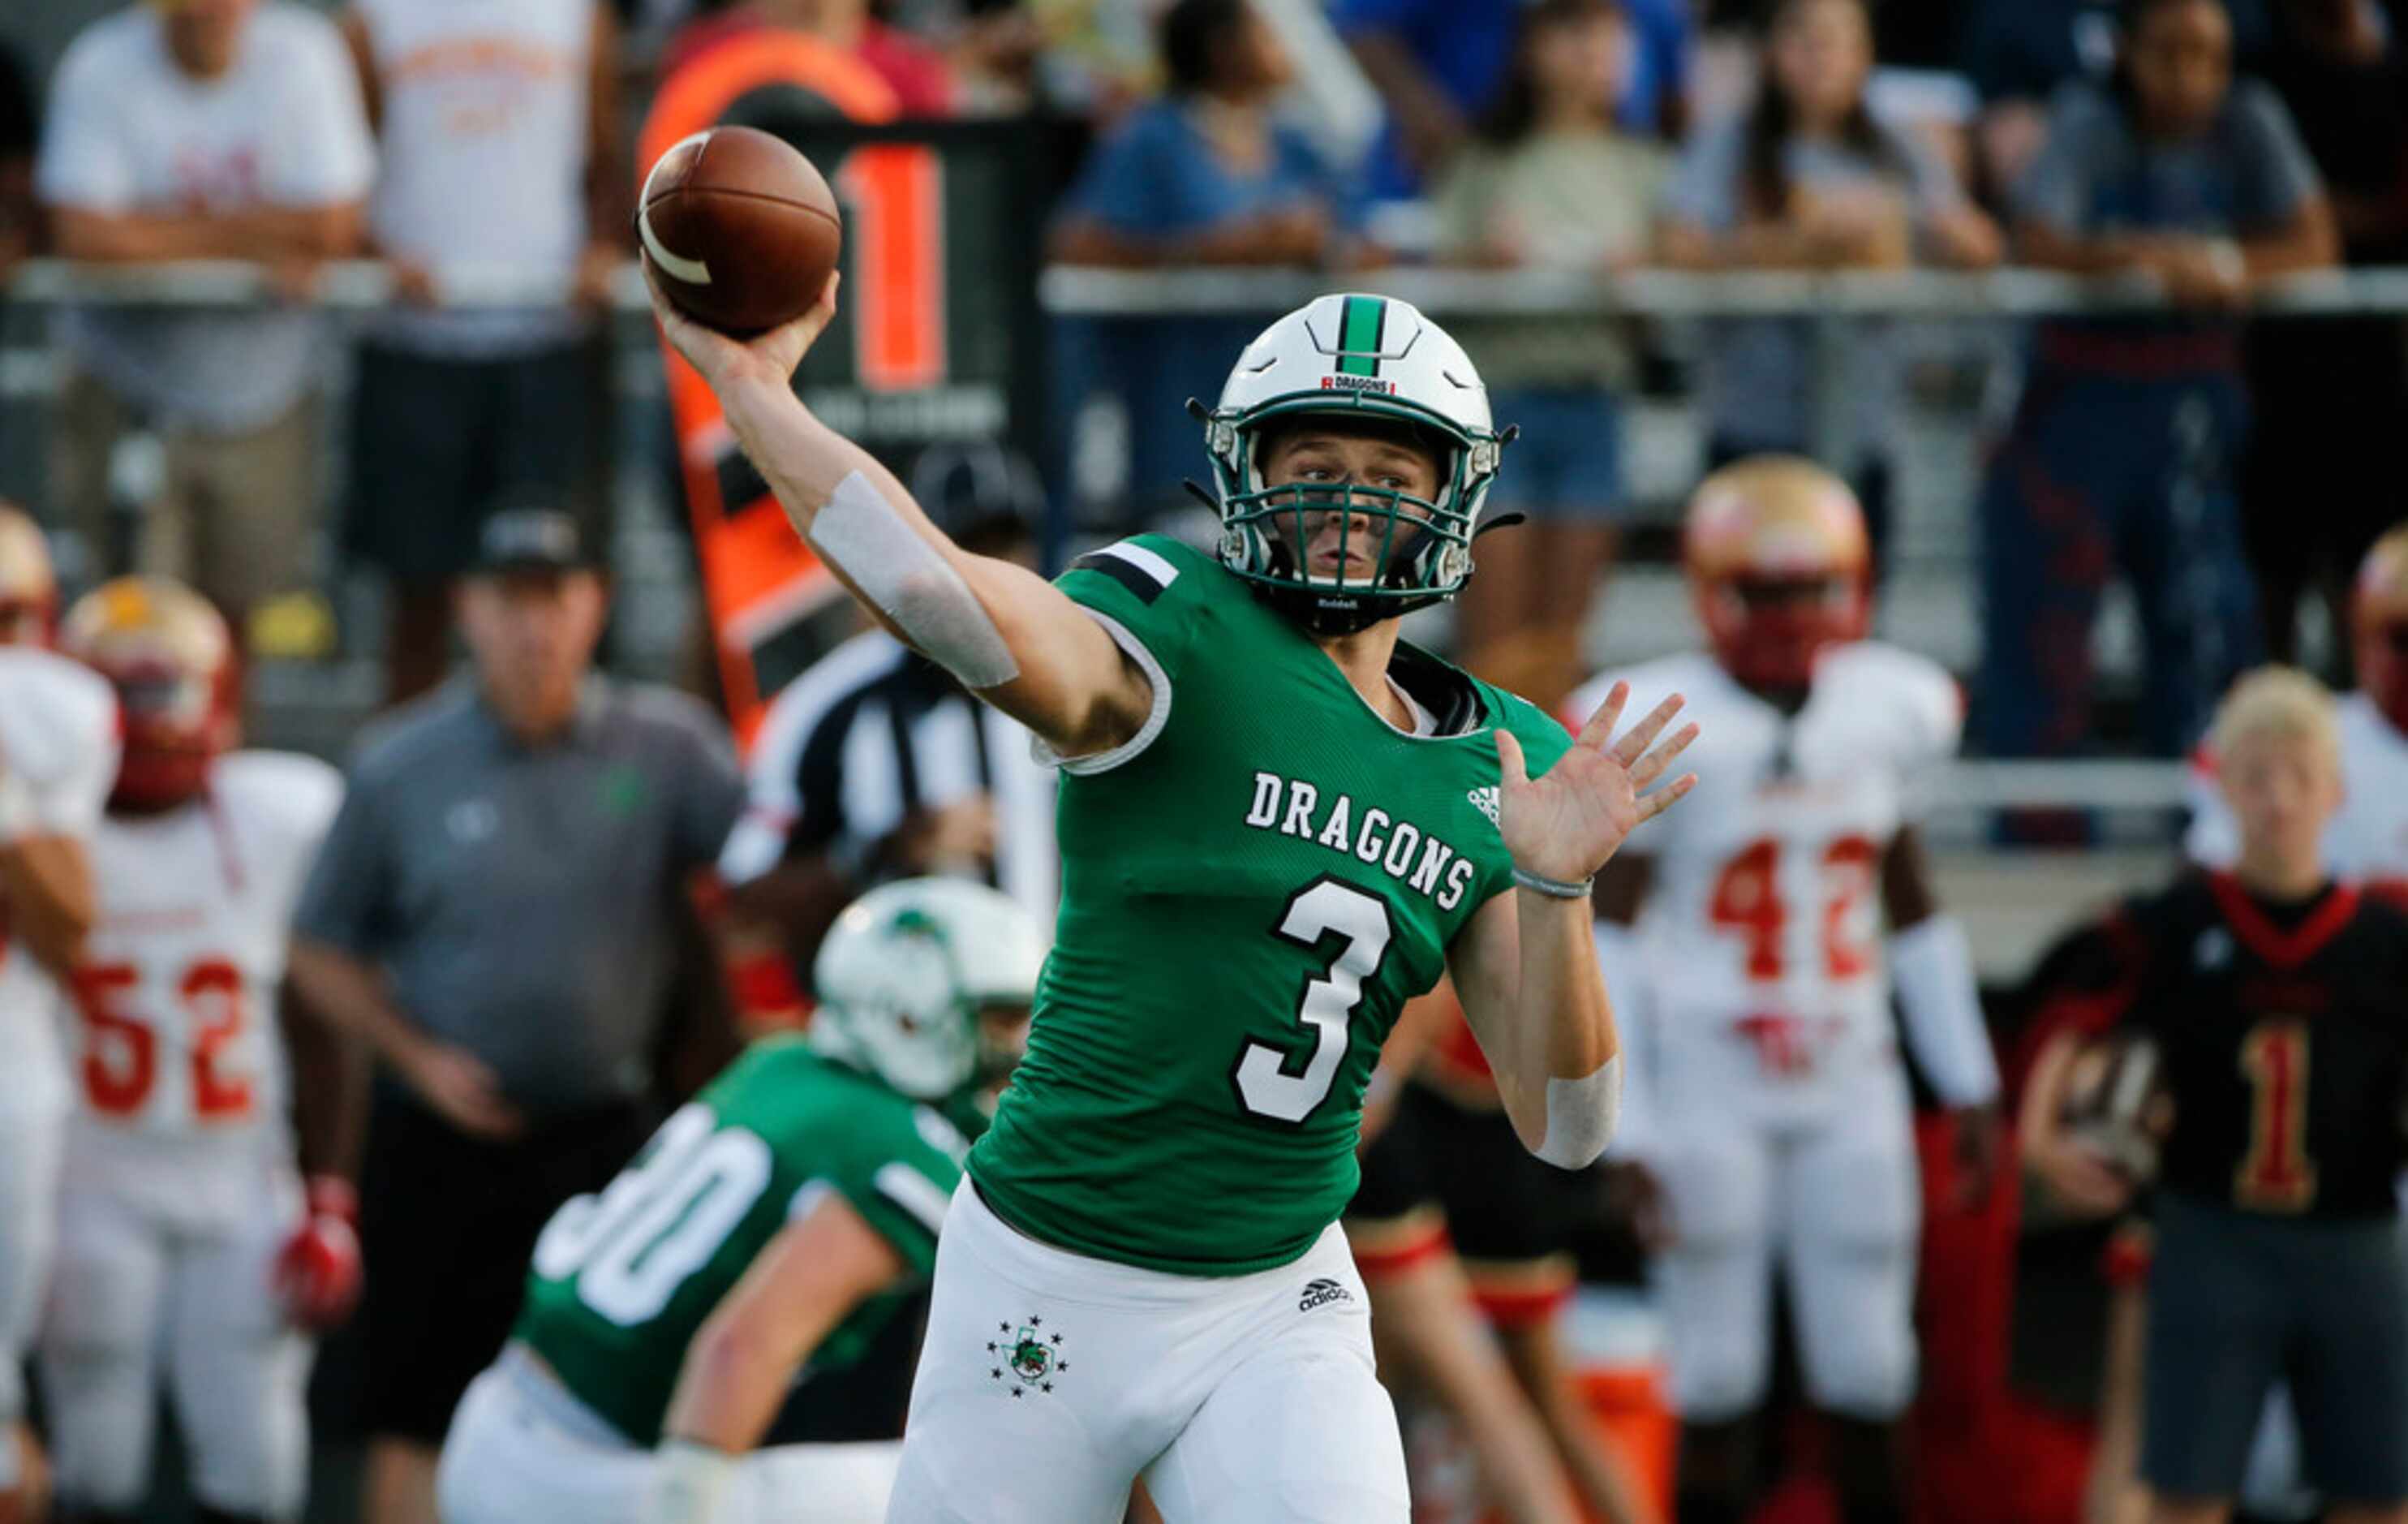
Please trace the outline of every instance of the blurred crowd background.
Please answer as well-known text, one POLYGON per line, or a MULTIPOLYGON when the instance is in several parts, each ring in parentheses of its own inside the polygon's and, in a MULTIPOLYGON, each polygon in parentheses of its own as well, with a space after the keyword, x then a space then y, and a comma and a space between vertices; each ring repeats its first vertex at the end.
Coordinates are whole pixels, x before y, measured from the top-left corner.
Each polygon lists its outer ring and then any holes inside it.
MULTIPOLYGON (((1418 616, 1413 633, 1547 705, 1603 667, 1695 644, 1673 533, 1684 496, 1707 467, 1767 450, 1810 454, 1852 480, 1874 526, 1884 637, 1942 659, 1967 685, 1970 751, 1992 759, 2184 756, 2233 673, 2276 656, 2348 683, 2347 585, 2367 546, 2408 514, 2408 5, 2399 0, 353 0, 349 8, 280 0, 36 0, 0 9, 0 484, 44 528, 68 594, 128 568, 179 575, 220 606, 242 647, 251 739, 342 758, 369 717, 437 687, 454 665, 456 582, 492 555, 494 515, 563 515, 609 580, 603 666, 701 694, 753 761, 753 799, 789 798, 819 834, 806 842, 740 824, 722 863, 814 864, 753 897, 754 955, 680 987, 774 1020, 842 896, 882 874, 981 860, 1041 900, 1048 867, 1010 861, 1038 808, 998 743, 968 772, 913 760, 942 735, 897 721, 891 755, 815 740, 833 705, 944 710, 883 666, 773 520, 687 379, 666 372, 630 264, 641 167, 692 125, 732 118, 826 135, 848 216, 847 324, 801 383, 830 422, 883 442, 940 522, 1057 568, 1080 545, 1145 528, 1213 533, 1181 481, 1203 474, 1189 397, 1212 398, 1242 342, 1309 292, 1369 282, 1420 297, 1482 364, 1499 420, 1522 425, 1493 506, 1529 522, 1481 542, 1480 575, 1459 606, 1418 616), (2131 174, 2141 133, 2172 124, 2190 146, 2131 174), (2017 269, 2100 278, 2082 298, 1997 273, 2017 269), (2159 11, 2154 53, 2116 46, 2159 11)), ((2177 812, 2169 789, 2090 792, 2084 772, 1961 805, 1939 839, 2006 1027, 2034 955, 2076 910, 2168 862, 2177 812)), ((2086 1239, 2026 1233, 2009 1378, 2069 1439, 2073 1485, 2100 1329, 2086 1239)), ((1610 1302, 1584 1336, 1628 1353, 1610 1302)), ((322 1404, 340 1407, 340 1344, 321 1372, 322 1404)), ((352 1517, 329 1483, 316 1517, 352 1517)))

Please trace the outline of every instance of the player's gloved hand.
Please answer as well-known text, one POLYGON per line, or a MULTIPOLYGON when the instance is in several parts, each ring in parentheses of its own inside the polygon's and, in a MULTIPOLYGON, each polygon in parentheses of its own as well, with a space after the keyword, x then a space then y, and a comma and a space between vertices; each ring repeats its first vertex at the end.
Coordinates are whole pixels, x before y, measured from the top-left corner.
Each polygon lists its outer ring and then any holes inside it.
POLYGON ((643 1524, 710 1524, 721 1516, 723 1500, 735 1483, 737 1457, 711 1445, 675 1436, 666 1437, 656 1451, 652 1480, 641 1517, 643 1524))
POLYGON ((339 1325, 350 1314, 359 1298, 363 1280, 362 1258, 356 1232, 357 1197, 351 1184, 335 1176, 315 1176, 308 1183, 306 1216, 282 1245, 275 1263, 274 1285, 291 1322, 316 1332, 339 1325))

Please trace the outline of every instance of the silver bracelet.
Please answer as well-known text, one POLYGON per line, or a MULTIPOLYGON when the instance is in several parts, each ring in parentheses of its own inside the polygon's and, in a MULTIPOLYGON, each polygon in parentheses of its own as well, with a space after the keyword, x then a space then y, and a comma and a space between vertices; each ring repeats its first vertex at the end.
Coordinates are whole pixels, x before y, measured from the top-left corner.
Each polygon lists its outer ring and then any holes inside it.
POLYGON ((1594 880, 1593 876, 1578 881, 1565 881, 1534 874, 1515 865, 1511 871, 1515 885, 1553 898, 1562 899, 1583 899, 1590 897, 1594 880))

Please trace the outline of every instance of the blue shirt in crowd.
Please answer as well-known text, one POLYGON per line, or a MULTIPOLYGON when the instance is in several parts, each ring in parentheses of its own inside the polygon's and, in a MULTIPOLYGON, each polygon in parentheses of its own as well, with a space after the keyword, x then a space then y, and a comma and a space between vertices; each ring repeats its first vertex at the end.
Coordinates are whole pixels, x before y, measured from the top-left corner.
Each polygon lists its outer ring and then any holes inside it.
MULTIPOLYGON (((1521 7, 1505 0, 1334 0, 1331 18, 1343 36, 1383 31, 1398 37, 1450 99, 1469 117, 1484 109, 1501 86, 1510 68, 1521 7)), ((1625 11, 1635 32, 1637 52, 1630 87, 1621 109, 1622 125, 1636 131, 1654 131, 1666 95, 1677 92, 1687 72, 1692 33, 1686 0, 1625 0, 1625 11)), ((1384 127, 1364 169, 1368 189, 1373 200, 1396 199, 1415 194, 1423 188, 1404 160, 1393 121, 1384 127)))
MULTIPOLYGON (((2191 139, 2157 143, 2141 137, 2124 103, 2107 89, 2081 83, 2065 86, 2052 104, 2047 138, 2013 198, 2017 218, 2042 223, 2071 237, 2128 232, 2161 232, 2204 237, 2246 237, 2286 224, 2322 185, 2286 108, 2270 89, 2251 79, 2235 82, 2212 126, 2191 139)), ((2181 337, 2231 324, 2229 320, 2180 315, 2150 318, 2071 320, 2045 325, 2048 332, 2181 337)))

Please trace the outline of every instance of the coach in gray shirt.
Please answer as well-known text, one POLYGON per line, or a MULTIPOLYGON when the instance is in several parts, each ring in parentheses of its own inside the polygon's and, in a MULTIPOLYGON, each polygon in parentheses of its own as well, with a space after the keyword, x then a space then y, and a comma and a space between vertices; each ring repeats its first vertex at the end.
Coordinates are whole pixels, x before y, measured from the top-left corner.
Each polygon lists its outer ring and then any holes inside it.
POLYGON ((606 1183, 640 1143, 691 872, 712 863, 743 799, 725 727, 696 701, 672 692, 609 682, 590 671, 608 597, 567 514, 516 509, 490 519, 458 611, 475 670, 378 726, 358 751, 348 793, 297 910, 290 975, 302 991, 368 1042, 385 1065, 364 1163, 362 1231, 370 1287, 361 1316, 371 1520, 415 1517, 453 1402, 505 1339, 537 1233, 561 1201, 606 1183))

